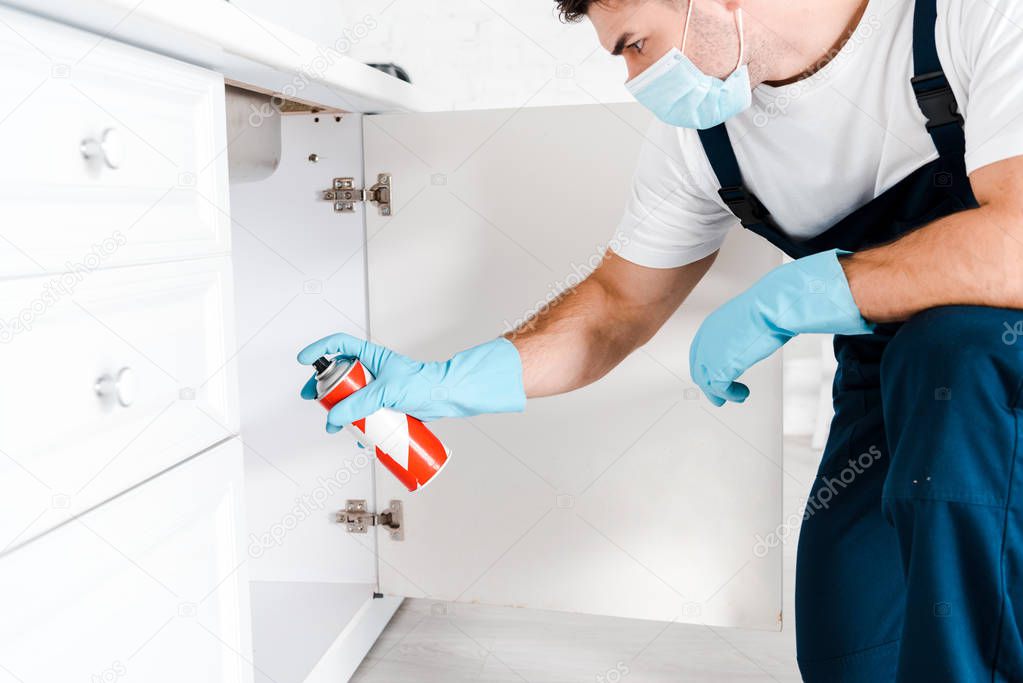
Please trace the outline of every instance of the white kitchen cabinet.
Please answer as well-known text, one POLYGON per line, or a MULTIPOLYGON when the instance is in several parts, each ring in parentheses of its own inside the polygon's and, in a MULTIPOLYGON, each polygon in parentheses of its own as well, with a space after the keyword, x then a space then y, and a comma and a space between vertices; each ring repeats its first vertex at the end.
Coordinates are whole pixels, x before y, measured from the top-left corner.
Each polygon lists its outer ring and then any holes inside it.
POLYGON ((28 683, 81 680, 252 682, 250 607, 237 391, 227 178, 224 84, 221 74, 22 13, 0 7, 0 71, 6 87, 0 102, 0 139, 6 152, 0 178, 0 375, 0 603, 0 680, 28 683))
POLYGON ((0 497, 10 509, 0 519, 0 547, 17 545, 238 431, 238 413, 234 371, 230 356, 235 345, 230 317, 233 311, 232 274, 228 257, 156 265, 106 269, 86 274, 44 306, 43 294, 51 280, 46 276, 0 281, 0 320, 5 321, 0 367, 7 389, 0 393, 0 469, 0 497))
POLYGON ((0 165, 0 205, 4 206, 3 237, 0 241, 0 277, 93 270, 97 267, 172 260, 228 253, 230 229, 227 207, 223 80, 218 74, 24 14, 0 9, 0 76, 5 86, 0 104, 0 145, 8 162, 0 165))
POLYGON ((0 559, 0 680, 4 683, 55 683, 59 681, 136 680, 159 683, 201 682, 243 683, 252 682, 248 612, 247 568, 244 562, 241 446, 233 438, 73 520, 0 559))
MULTIPOLYGON (((360 111, 410 109, 409 89, 344 57, 308 78, 292 101, 317 110, 284 115, 278 170, 263 181, 228 185, 223 77, 251 90, 279 92, 294 84, 317 47, 280 31, 271 43, 228 3, 91 0, 72 6, 47 0, 32 5, 50 21, 0 9, 0 68, 22 99, 4 102, 0 134, 9 150, 1 199, 10 210, 0 231, 1 370, 9 380, 0 405, 0 492, 5 495, 0 540, 0 576, 13 606, 0 623, 0 672, 27 681, 74 680, 127 670, 145 680, 333 682, 349 678, 405 595, 758 629, 779 627, 781 550, 758 554, 756 539, 778 526, 781 507, 781 384, 778 358, 759 365, 748 377, 754 396, 744 405, 712 410, 688 380, 688 344, 702 316, 780 260, 770 247, 739 231, 729 239, 713 272, 659 335, 600 383, 569 396, 531 402, 526 414, 438 422, 431 425, 452 450, 451 463, 431 486, 410 496, 344 434, 326 435, 322 408, 297 396, 310 371, 293 360, 301 346, 331 332, 346 331, 433 360, 501 334, 593 269, 618 222, 648 118, 637 105, 451 113, 362 115, 360 111), (32 313, 41 288, 73 267, 83 250, 119 230, 129 240, 86 271, 72 291, 32 313), (336 516, 351 501, 364 501, 371 515, 400 500, 402 541, 378 527, 351 534, 336 516), (132 130, 122 169, 81 153, 80 141, 103 134, 114 118, 132 130), (389 206, 356 201, 348 212, 323 193, 348 182, 358 190, 387 180, 389 206), (78 634, 65 662, 48 655, 44 634, 69 643, 78 634), (31 331, 10 327, 28 309, 31 331), (116 381, 129 366, 138 383, 116 381)), ((230 137, 233 148, 261 152, 244 131, 230 137)))

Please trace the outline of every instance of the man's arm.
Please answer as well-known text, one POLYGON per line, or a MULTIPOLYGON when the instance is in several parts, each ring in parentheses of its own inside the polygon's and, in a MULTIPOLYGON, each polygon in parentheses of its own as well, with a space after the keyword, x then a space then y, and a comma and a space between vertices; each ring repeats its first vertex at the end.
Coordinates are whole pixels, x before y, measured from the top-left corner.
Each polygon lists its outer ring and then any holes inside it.
POLYGON ((902 321, 923 310, 944 305, 972 305, 1023 309, 1023 157, 1015 157, 977 169, 970 178, 980 208, 958 213, 921 228, 889 244, 840 258, 854 298, 865 319, 876 322, 902 321))
MULTIPOLYGON (((298 361, 309 366, 322 356, 357 357, 376 379, 329 410, 326 431, 334 432, 385 407, 426 420, 482 414, 523 411, 528 396, 545 396, 569 391, 596 381, 647 340, 664 324, 708 270, 717 254, 685 266, 669 269, 655 269, 636 265, 611 253, 594 273, 516 331, 454 355, 446 361, 421 363, 368 341, 340 333, 320 339, 299 352, 298 361)), ((305 384, 301 397, 311 400, 317 397, 316 375, 305 384)))
POLYGON ((675 311, 707 272, 716 258, 716 253, 680 268, 658 269, 639 266, 610 252, 590 277, 558 298, 543 312, 506 336, 517 347, 522 359, 524 388, 528 397, 548 396, 574 390, 600 379, 623 360, 631 352, 648 341, 675 311))

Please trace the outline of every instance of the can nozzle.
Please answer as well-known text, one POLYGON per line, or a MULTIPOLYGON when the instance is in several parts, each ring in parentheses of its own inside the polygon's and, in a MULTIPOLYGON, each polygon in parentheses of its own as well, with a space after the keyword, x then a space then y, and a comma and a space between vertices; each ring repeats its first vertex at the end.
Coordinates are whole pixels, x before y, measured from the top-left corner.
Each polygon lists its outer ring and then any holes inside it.
POLYGON ((332 362, 326 357, 321 357, 314 362, 314 366, 316 370, 317 374, 321 374, 329 368, 332 362))

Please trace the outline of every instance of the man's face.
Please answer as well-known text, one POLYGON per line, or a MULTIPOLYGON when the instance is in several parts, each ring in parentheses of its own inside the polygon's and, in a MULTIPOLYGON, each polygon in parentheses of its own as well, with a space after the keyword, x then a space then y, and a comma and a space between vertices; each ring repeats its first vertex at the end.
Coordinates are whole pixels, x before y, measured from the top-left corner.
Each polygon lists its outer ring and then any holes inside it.
MULTIPOLYGON (((601 45, 612 54, 620 54, 625 60, 628 71, 628 80, 634 78, 667 53, 672 47, 681 48, 682 35, 685 28, 687 4, 685 0, 608 0, 590 5, 588 16, 595 28, 601 45)), ((695 3, 686 54, 703 73, 721 78, 728 76, 734 70, 738 54, 738 37, 732 12, 721 0, 691 0, 695 3)))

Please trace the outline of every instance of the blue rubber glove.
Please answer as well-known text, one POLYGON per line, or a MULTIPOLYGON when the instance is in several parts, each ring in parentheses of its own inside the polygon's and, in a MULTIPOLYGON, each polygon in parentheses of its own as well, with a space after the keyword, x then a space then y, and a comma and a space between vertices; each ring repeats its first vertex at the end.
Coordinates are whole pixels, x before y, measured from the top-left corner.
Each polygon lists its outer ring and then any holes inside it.
POLYGON ((756 363, 768 357, 797 335, 803 333, 818 333, 856 335, 872 333, 873 326, 864 320, 854 301, 838 256, 849 252, 834 250, 802 258, 774 269, 750 288, 715 311, 703 322, 693 341, 690 352, 691 373, 694 381, 714 405, 720 407, 727 401, 742 402, 749 396, 749 387, 735 381, 756 363))
MULTIPOLYGON (((328 414, 327 432, 335 433, 344 425, 368 416, 384 407, 408 414, 424 421, 447 417, 465 417, 486 413, 521 412, 525 406, 521 359, 515 346, 508 339, 500 338, 462 352, 443 362, 418 362, 385 348, 346 334, 335 334, 309 345, 298 354, 298 362, 309 365, 322 356, 339 356, 359 359, 376 379, 335 406, 328 414)), ((316 399, 315 375, 303 388, 301 394, 304 399, 316 399)))

